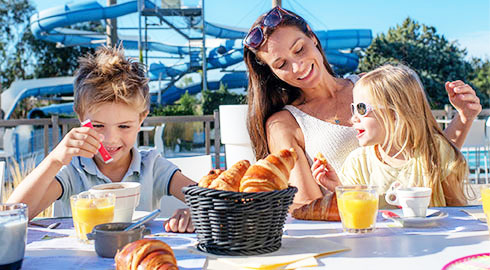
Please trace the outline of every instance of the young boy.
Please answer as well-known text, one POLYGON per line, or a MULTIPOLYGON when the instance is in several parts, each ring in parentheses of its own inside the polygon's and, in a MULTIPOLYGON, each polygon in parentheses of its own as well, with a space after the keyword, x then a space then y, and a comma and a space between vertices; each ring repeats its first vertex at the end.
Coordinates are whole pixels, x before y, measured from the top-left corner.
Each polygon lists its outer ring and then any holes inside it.
MULTIPOLYGON (((195 183, 183 175, 176 166, 165 159, 155 150, 139 152, 134 146, 141 125, 149 112, 149 89, 143 66, 125 57, 123 49, 102 47, 93 55, 89 55, 79 60, 79 68, 76 75, 74 86, 75 91, 74 109, 81 123, 90 118, 94 128, 83 127, 73 128, 52 151, 18 186, 8 200, 9 203, 22 202, 28 204, 30 220, 56 200, 62 201, 63 215, 71 215, 69 196, 85 191, 98 184, 124 181, 141 183, 141 195, 138 210, 150 211, 159 207, 159 202, 163 195, 173 195, 184 202, 184 196, 180 188, 195 183), (102 143, 114 160, 106 165, 98 152, 102 143)), ((194 230, 188 209, 179 209, 165 225, 166 231, 183 232, 190 232, 194 230)))

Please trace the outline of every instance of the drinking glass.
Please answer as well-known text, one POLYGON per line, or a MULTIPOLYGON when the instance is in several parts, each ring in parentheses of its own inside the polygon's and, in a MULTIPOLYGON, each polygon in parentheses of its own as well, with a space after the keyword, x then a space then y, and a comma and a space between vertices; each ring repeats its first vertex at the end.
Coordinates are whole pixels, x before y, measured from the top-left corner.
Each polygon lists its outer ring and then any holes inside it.
POLYGON ((483 185, 481 188, 481 195, 483 210, 486 216, 487 225, 488 227, 489 233, 490 235, 490 185, 483 185))
POLYGON ((86 234, 91 232, 95 225, 113 222, 115 202, 115 197, 114 193, 92 194, 88 192, 83 192, 79 194, 71 196, 70 198, 73 220, 77 238, 83 242, 88 242, 86 234))
POLYGON ((14 204, 0 204, 0 269, 10 269, 15 270, 21 268, 24 256, 27 237, 28 207, 22 203, 18 203, 14 204))
POLYGON ((341 219, 344 231, 351 233, 364 233, 373 231, 375 228, 377 214, 379 197, 375 187, 371 186, 358 185, 356 186, 340 186, 336 187, 336 192, 339 212, 341 219))

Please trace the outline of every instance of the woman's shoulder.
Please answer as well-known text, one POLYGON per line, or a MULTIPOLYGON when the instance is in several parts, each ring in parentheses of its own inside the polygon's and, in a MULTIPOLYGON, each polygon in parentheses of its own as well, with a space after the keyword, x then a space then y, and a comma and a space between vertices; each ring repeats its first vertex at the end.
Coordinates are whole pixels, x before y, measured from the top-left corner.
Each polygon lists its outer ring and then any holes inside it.
POLYGON ((281 141, 292 143, 292 141, 302 142, 303 135, 301 129, 295 119, 288 110, 281 110, 271 115, 266 121, 265 127, 267 136, 269 141, 273 141, 277 143, 281 141))
POLYGON ((267 129, 272 128, 282 128, 299 127, 299 126, 294 117, 288 110, 283 109, 271 115, 266 121, 266 127, 267 129))

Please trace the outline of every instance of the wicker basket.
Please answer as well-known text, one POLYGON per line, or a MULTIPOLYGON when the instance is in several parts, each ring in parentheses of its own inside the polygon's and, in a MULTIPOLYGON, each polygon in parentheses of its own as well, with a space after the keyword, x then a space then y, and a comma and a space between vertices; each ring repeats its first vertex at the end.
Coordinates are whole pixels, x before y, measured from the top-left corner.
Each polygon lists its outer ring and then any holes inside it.
POLYGON ((251 255, 268 253, 278 250, 281 246, 284 223, 288 212, 288 208, 292 202, 298 188, 292 187, 278 191, 249 193, 224 191, 198 187, 196 185, 182 188, 187 204, 191 210, 192 218, 198 239, 198 249, 205 252, 221 255, 251 255))

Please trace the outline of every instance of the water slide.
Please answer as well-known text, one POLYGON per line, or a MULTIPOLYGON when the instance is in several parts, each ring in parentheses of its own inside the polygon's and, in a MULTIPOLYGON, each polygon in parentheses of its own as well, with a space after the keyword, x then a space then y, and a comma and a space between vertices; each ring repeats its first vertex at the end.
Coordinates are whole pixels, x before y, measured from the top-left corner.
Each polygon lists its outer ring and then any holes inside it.
MULTIPOLYGON (((103 34, 64 28, 77 23, 114 18, 137 12, 137 1, 129 1, 108 7, 100 5, 97 1, 82 1, 56 7, 41 11, 33 15, 30 20, 31 31, 36 38, 69 46, 97 47, 105 43, 106 38, 103 34)), ((368 47, 372 39, 371 30, 363 29, 315 31, 324 47, 329 61, 333 66, 352 71, 357 67, 358 63, 357 55, 350 53, 344 53, 339 50, 368 47)), ((207 69, 225 68, 243 61, 243 51, 241 40, 246 35, 246 29, 241 29, 205 22, 204 29, 206 34, 218 38, 225 39, 219 47, 207 49, 207 69)), ((28 80, 13 83, 10 88, 2 93, 1 106, 7 120, 10 116, 17 103, 24 98, 34 95, 69 94, 73 92, 70 80, 74 81, 72 77, 67 77, 60 81, 58 78, 35 80, 28 80)), ((156 80, 179 76, 190 71, 190 63, 171 66, 167 66, 161 63, 154 63, 149 66, 149 76, 151 80, 156 80)), ((158 97, 159 89, 152 91, 152 102, 159 102, 163 104, 171 104, 187 91, 192 94, 202 91, 199 83, 185 87, 184 89, 173 86, 167 87, 162 96, 158 97)), ((208 89, 217 89, 220 83, 226 84, 230 88, 246 87, 247 81, 245 73, 231 73, 223 76, 217 81, 208 82, 208 89)), ((187 46, 173 45, 149 40, 147 44, 149 50, 181 55, 192 55, 193 51, 187 46)), ((70 111, 71 104, 47 106, 30 113, 70 111)), ((127 50, 137 49, 137 37, 118 35, 127 50)), ((144 5, 148 8, 155 8, 152 2, 145 0, 144 5)), ((197 54, 197 62, 201 60, 197 54)))

